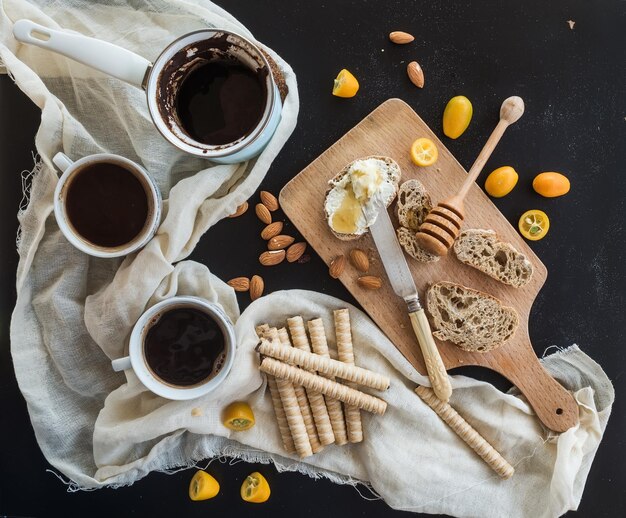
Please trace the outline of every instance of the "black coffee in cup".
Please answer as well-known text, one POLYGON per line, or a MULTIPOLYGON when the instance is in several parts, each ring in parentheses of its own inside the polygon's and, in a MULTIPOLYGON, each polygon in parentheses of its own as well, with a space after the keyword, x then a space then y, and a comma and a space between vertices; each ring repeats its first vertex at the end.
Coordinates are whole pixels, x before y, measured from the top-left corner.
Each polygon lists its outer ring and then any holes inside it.
POLYGON ((221 369, 225 361, 225 340, 223 332, 218 323, 207 313, 193 307, 177 307, 164 312, 153 320, 144 338, 144 355, 146 363, 155 376, 170 385, 187 387, 199 384, 215 376, 221 369))
POLYGON ((132 242, 144 229, 147 224, 150 208, 149 195, 143 182, 131 171, 116 163, 98 162, 85 165, 72 175, 66 188, 65 209, 70 226, 85 240, 96 246, 110 248, 118 247, 132 242))

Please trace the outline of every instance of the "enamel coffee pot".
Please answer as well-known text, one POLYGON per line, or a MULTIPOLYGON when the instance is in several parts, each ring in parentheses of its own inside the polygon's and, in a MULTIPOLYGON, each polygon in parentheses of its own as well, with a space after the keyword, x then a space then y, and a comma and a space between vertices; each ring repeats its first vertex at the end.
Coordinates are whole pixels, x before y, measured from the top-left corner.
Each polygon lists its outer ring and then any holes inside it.
POLYGON ((184 152, 216 162, 229 164, 246 161, 260 154, 272 137, 280 121, 282 106, 280 94, 269 64, 263 53, 252 42, 230 31, 219 29, 203 29, 183 35, 168 45, 153 63, 133 52, 107 42, 68 31, 50 29, 26 19, 16 21, 12 32, 18 41, 40 47, 60 54, 145 90, 149 110, 153 123, 166 140, 184 152), (248 134, 229 144, 211 145, 196 141, 182 128, 174 111, 175 95, 187 72, 193 69, 201 58, 196 51, 201 47, 205 47, 218 56, 236 60, 253 71, 257 71, 264 82, 266 96, 261 119, 248 134), (178 82, 172 85, 171 77, 178 77, 178 82))

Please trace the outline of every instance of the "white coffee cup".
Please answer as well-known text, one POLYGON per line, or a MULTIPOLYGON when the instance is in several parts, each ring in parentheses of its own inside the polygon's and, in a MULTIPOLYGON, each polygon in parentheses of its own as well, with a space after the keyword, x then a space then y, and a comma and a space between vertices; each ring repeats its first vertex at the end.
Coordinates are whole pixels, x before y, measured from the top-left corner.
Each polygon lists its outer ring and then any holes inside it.
POLYGON ((112 366, 115 371, 132 369, 146 388, 158 395, 171 400, 190 400, 204 395, 215 389, 226 379, 234 361, 236 340, 233 325, 229 318, 220 306, 198 297, 188 296, 176 296, 160 302, 149 308, 137 321, 131 333, 129 345, 129 355, 112 361, 112 366), (144 351, 144 344, 148 331, 159 319, 163 314, 177 308, 192 308, 200 310, 210 316, 218 325, 224 337, 224 361, 220 370, 214 375, 192 386, 180 386, 169 383, 159 377, 152 371, 147 362, 144 351))
POLYGON ((145 246, 155 234, 160 223, 162 206, 162 201, 160 192, 154 181, 144 168, 132 161, 121 156, 107 153, 89 155, 74 162, 63 153, 57 153, 52 159, 54 163, 63 173, 56 187, 54 195, 54 209, 55 217, 60 229, 71 244, 83 252, 96 257, 111 258, 127 255, 145 246), (87 167, 98 163, 108 163, 118 165, 132 174, 140 181, 145 191, 148 203, 148 217, 140 233, 128 243, 113 247, 100 246, 87 240, 76 231, 68 216, 66 208, 66 200, 68 189, 74 176, 87 167))

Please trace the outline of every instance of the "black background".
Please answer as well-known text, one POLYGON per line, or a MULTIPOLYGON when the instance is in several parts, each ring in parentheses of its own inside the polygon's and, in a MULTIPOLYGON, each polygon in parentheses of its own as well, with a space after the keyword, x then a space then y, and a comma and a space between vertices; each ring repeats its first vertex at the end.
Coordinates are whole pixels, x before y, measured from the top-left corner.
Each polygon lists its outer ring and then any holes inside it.
MULTIPOLYGON (((538 355, 552 344, 564 347, 576 342, 603 367, 616 386, 617 397, 612 416, 588 479, 578 516, 625 516, 625 503, 624 404, 620 394, 624 386, 625 283, 624 199, 626 195, 626 6, 625 2, 576 0, 507 2, 385 1, 283 1, 225 0, 218 2, 293 66, 299 80, 300 114, 296 130, 269 171, 262 187, 277 193, 285 183, 375 107, 391 96, 406 100, 440 136, 442 111, 448 98, 462 93, 474 102, 474 118, 466 134, 456 141, 443 141, 468 169, 495 123, 502 99, 519 94, 526 102, 526 115, 507 133, 484 170, 489 171, 503 164, 516 167, 521 181, 511 195, 495 202, 513 224, 524 210, 537 207, 549 213, 552 224, 548 237, 531 245, 547 266, 550 276, 534 305, 529 332, 538 355), (572 190, 565 198, 547 200, 533 193, 530 184, 537 172, 562 171, 572 180, 572 190), (345 66, 362 82, 358 96, 348 101, 330 96, 333 77, 345 66), (406 62, 417 59, 425 70, 425 89, 414 88, 405 75, 406 62), (407 30, 417 37, 411 45, 396 47, 386 40, 390 30, 407 30), (566 20, 577 22, 572 31, 566 20)), ((192 516, 236 515, 379 516, 398 515, 382 502, 365 502, 354 489, 291 473, 278 474, 271 466, 210 464, 210 471, 221 482, 221 494, 209 502, 191 503, 186 496, 191 470, 169 476, 153 473, 129 488, 71 493, 53 476, 35 441, 24 401, 16 384, 9 351, 9 321, 15 299, 14 276, 18 259, 15 250, 16 214, 21 196, 20 171, 31 169, 39 112, 5 75, 0 78, 0 194, 1 268, 0 283, 0 416, 0 515, 43 516, 187 515, 192 516), (274 491, 269 502, 258 507, 242 503, 237 493, 243 477, 257 468, 267 476, 274 491)), ((191 258, 204 263, 222 279, 262 272, 258 264, 260 224, 251 211, 239 219, 222 221, 204 236, 191 258)), ((311 251, 311 262, 262 270, 268 291, 286 288, 319 290, 352 301, 344 287, 328 277, 324 263, 311 251)), ((471 373, 483 377, 485 372, 474 369, 471 373)), ((249 299, 240 296, 242 310, 249 299)), ((495 375, 487 378, 505 386, 495 375)), ((425 469, 416 458, 415 469, 425 469)))

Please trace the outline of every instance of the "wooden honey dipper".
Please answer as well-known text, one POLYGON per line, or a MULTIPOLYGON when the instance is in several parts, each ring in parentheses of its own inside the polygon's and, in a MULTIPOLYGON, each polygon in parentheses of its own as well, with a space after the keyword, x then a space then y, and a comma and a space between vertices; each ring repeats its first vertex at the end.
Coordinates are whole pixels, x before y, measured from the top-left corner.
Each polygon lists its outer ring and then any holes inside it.
POLYGON ((487 141, 470 170, 465 180, 457 194, 441 202, 434 208, 430 212, 416 234, 416 238, 420 246, 424 249, 439 256, 444 256, 452 246, 460 231, 462 222, 465 216, 464 205, 464 199, 470 188, 474 183, 508 126, 518 120, 524 114, 524 101, 519 97, 513 96, 506 99, 503 103, 500 110, 500 120, 487 141))

